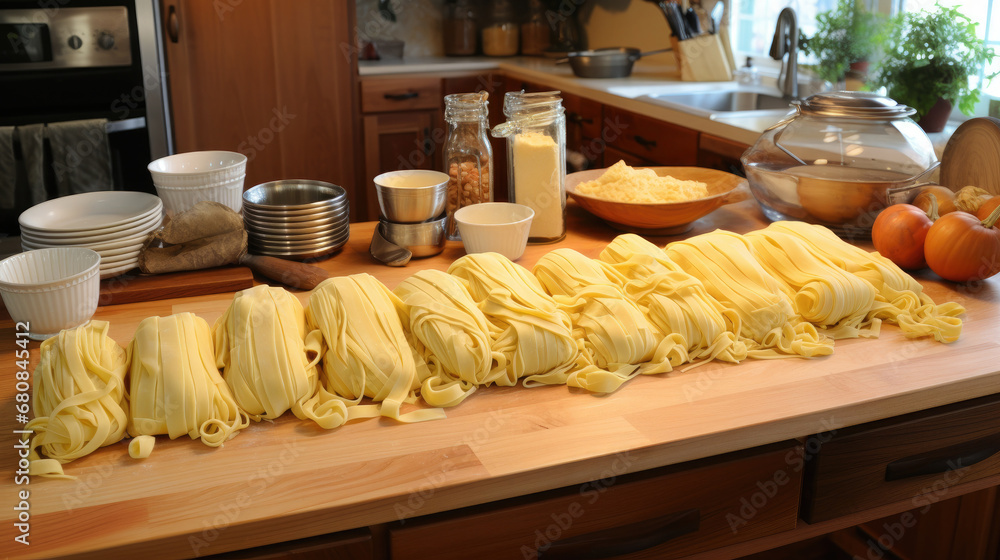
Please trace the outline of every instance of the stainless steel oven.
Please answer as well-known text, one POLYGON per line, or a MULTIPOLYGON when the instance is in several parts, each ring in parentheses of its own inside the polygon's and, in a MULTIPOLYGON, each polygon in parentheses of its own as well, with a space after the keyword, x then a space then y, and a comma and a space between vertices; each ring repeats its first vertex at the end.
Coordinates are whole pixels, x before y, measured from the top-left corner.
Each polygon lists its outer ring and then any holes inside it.
MULTIPOLYGON (((62 123, 104 118, 111 163, 111 188, 154 192, 146 166, 151 160, 173 153, 161 32, 159 0, 0 0, 0 127, 21 127, 42 124, 62 123)), ((16 216, 33 202, 31 197, 19 195, 14 208, 0 209, 0 225, 5 233, 16 233, 16 216)), ((15 154, 20 156, 24 147, 19 145, 16 133, 13 140, 15 154)))

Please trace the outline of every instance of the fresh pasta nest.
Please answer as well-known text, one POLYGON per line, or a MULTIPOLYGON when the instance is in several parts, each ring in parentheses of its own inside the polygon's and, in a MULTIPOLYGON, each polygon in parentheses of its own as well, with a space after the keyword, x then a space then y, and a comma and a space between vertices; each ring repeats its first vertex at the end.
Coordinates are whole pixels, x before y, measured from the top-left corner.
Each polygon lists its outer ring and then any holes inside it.
POLYGON ((100 321, 62 332, 42 344, 35 376, 29 459, 31 475, 64 476, 61 465, 132 435, 127 452, 136 459, 150 456, 157 435, 188 436, 219 447, 254 420, 272 420, 288 412, 330 430, 351 420, 381 416, 408 423, 444 418, 442 407, 457 406, 484 385, 531 386, 564 384, 597 393, 611 393, 637 375, 682 371, 712 360, 737 363, 748 358, 822 357, 833 353, 834 339, 878 336, 882 322, 896 324, 907 337, 928 336, 946 344, 960 338, 964 309, 956 303, 935 304, 917 281, 883 257, 845 243, 824 227, 797 222, 778 222, 745 235, 719 230, 659 247, 635 234, 619 235, 594 258, 560 247, 541 257, 531 271, 496 253, 469 254, 453 262, 447 271, 422 270, 405 279, 392 291, 368 273, 327 279, 309 294, 307 306, 285 289, 259 286, 239 292, 211 331, 205 320, 190 313, 143 319, 126 351, 108 336, 109 324, 100 321), (402 411, 421 400, 431 406, 402 411))

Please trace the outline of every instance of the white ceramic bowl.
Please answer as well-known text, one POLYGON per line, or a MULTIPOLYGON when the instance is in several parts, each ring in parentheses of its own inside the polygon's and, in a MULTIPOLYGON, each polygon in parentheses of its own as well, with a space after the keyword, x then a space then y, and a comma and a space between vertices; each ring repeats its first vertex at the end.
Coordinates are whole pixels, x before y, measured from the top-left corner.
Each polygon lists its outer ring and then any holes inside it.
POLYGON ((73 328, 89 321, 97 307, 99 296, 99 277, 100 255, 93 250, 75 247, 34 250, 14 255, 0 262, 0 295, 14 322, 29 324, 29 337, 36 340, 44 340, 64 329, 73 328))
POLYGON ((198 202, 208 200, 219 202, 238 212, 242 209, 242 189, 246 171, 247 157, 237 152, 219 151, 200 151, 176 154, 155 160, 148 165, 158 196, 163 200, 165 210, 169 213, 177 213, 188 209, 198 202))
POLYGON ((524 253, 534 212, 531 208, 520 204, 501 202, 471 204, 457 210, 454 215, 464 245, 467 253, 496 252, 512 260, 520 258, 524 253))

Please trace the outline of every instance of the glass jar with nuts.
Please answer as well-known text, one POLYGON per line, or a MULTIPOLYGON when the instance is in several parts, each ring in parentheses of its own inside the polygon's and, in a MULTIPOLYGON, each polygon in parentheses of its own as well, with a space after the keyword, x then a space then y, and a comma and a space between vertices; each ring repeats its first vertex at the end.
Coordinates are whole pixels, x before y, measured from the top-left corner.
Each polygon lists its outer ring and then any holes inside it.
POLYGON ((446 205, 447 219, 447 235, 450 240, 460 239, 454 216, 455 211, 467 205, 493 201, 493 157, 487 134, 489 129, 488 116, 488 92, 471 93, 445 95, 445 119, 448 124, 448 133, 444 149, 445 172, 449 175, 446 205))

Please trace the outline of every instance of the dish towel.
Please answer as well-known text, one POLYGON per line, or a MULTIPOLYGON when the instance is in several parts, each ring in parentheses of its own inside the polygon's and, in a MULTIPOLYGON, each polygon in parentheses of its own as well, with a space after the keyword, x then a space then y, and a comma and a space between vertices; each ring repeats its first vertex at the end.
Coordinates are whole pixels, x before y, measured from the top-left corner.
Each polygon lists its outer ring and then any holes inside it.
POLYGON ((45 125, 40 124, 17 126, 17 136, 21 145, 21 151, 27 187, 29 205, 34 205, 46 201, 49 197, 47 191, 45 176, 46 172, 46 167, 44 147, 45 125))
POLYGON ((92 191, 113 190, 110 149, 108 142, 106 119, 91 119, 48 124, 46 130, 52 152, 52 163, 56 184, 56 195, 61 196, 92 191))
POLYGON ((0 209, 13 209, 15 205, 17 177, 17 166, 14 154, 14 141, 15 127, 0 127, 0 209))

